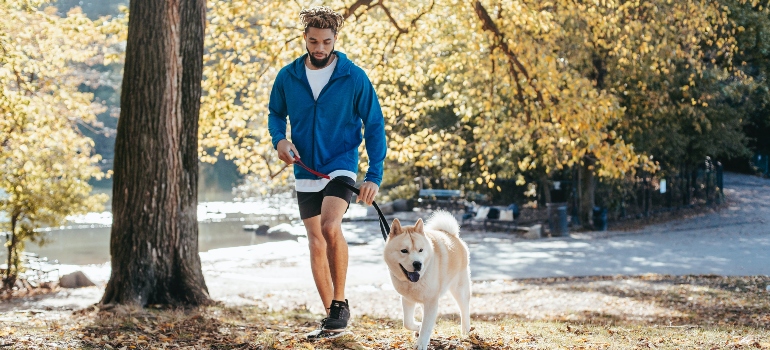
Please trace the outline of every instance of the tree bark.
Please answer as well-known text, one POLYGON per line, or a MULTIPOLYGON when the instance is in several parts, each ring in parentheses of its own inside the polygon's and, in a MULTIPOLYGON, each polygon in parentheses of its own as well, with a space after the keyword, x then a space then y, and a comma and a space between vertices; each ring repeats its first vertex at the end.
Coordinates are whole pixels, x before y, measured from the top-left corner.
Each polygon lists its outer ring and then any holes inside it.
POLYGON ((197 194, 198 172, 197 140, 200 103, 205 15, 205 0, 138 0, 130 2, 130 19, 121 100, 121 110, 116 139, 113 197, 113 220, 110 245, 112 272, 101 302, 105 304, 130 304, 144 306, 150 304, 192 305, 209 304, 210 300, 203 276, 198 251, 197 194))
POLYGON ((544 172, 540 174, 540 181, 543 191, 543 198, 545 203, 543 204, 547 205, 548 203, 552 203, 551 193, 550 188, 551 190, 551 185, 549 179, 549 175, 544 172))

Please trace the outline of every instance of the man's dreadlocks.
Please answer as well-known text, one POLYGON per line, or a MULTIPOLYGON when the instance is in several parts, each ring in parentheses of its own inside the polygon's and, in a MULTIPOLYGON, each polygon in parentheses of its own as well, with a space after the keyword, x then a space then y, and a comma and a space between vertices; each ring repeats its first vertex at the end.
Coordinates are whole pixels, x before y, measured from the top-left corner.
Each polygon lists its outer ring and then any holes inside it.
POLYGON ((311 7, 313 8, 304 9, 299 13, 300 21, 304 27, 305 34, 310 26, 311 27, 322 29, 330 28, 336 36, 339 28, 343 27, 344 20, 343 16, 330 8, 325 6, 311 7))

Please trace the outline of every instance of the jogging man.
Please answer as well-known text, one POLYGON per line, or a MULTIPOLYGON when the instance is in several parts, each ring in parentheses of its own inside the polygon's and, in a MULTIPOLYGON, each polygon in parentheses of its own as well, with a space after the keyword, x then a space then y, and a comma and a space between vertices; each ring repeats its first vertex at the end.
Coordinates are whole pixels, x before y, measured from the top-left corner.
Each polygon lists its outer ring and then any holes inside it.
POLYGON ((344 295, 348 262, 348 247, 341 230, 342 218, 352 198, 353 192, 336 182, 340 180, 352 185, 357 177, 359 156, 358 149, 364 138, 369 159, 369 166, 357 200, 370 205, 378 192, 382 177, 386 146, 383 115, 374 88, 364 71, 347 59, 346 55, 334 49, 338 31, 343 24, 344 18, 330 8, 321 6, 302 10, 299 17, 303 26, 307 53, 285 67, 278 73, 270 95, 268 128, 279 158, 288 164, 294 164, 292 152, 310 168, 336 179, 331 181, 317 177, 299 166, 294 167, 300 216, 307 230, 313 278, 328 316, 322 320, 320 329, 308 334, 309 339, 331 338, 341 335, 347 326, 350 315, 349 305, 344 295), (286 138, 287 114, 291 125, 291 142, 286 138))

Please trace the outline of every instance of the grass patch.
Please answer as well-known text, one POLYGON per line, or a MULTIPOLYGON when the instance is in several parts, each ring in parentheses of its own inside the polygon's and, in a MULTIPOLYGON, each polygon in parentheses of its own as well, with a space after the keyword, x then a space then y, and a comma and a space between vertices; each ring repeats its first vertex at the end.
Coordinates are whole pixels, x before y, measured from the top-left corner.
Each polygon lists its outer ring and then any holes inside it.
MULTIPOLYGON (((459 335, 459 316, 450 314, 441 316, 431 340, 432 349, 770 349, 770 294, 766 290, 770 277, 669 276, 649 275, 637 277, 568 278, 523 280, 517 281, 526 288, 550 289, 558 291, 601 293, 609 297, 642 300, 673 312, 675 317, 644 319, 629 319, 597 312, 572 312, 566 308, 561 314, 533 320, 510 314, 474 314, 472 321, 473 330, 468 338, 459 335)), ((302 336, 317 326, 318 316, 304 309, 276 312, 254 307, 233 307, 217 305, 193 310, 116 308, 102 311, 94 307, 74 312, 39 311, 19 313, 12 317, 4 314, 0 332, 0 348, 162 349, 167 348, 212 349, 410 349, 416 336, 402 327, 400 319, 363 315, 354 318, 351 328, 353 334, 332 340, 309 342, 302 336)))

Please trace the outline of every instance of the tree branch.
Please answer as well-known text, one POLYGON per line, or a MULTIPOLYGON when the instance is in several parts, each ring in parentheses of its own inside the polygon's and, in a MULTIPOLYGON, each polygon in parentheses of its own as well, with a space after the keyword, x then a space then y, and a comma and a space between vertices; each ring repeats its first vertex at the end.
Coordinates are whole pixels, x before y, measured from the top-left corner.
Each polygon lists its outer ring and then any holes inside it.
POLYGON ((499 47, 508 58, 510 62, 512 72, 516 81, 517 87, 520 89, 517 71, 514 67, 518 69, 522 75, 526 78, 529 84, 537 93, 537 99, 542 105, 543 101, 541 92, 533 84, 529 74, 516 55, 510 48, 504 34, 499 29, 486 10, 480 1, 476 1, 474 9, 482 23, 482 29, 492 32, 495 36, 498 42, 494 47, 499 47))
POLYGON ((380 1, 376 6, 381 7, 393 25, 400 33, 404 34, 408 33, 408 30, 406 29, 401 28, 396 20, 392 15, 387 7, 381 2, 380 1))
POLYGON ((288 164, 284 164, 284 165, 281 169, 274 173, 270 165, 270 162, 268 158, 261 154, 257 155, 264 160, 269 174, 270 180, 272 180, 276 177, 282 172, 289 166, 288 164))
POLYGON ((371 9, 373 1, 375 0, 358 0, 348 8, 346 9, 344 14, 343 15, 344 19, 348 18, 354 14, 356 10, 362 6, 366 6, 371 9))
MULTIPOLYGON (((431 4, 427 10, 421 13, 412 20, 409 26, 409 28, 414 28, 416 24, 417 21, 423 16, 432 10, 436 2, 432 1, 431 0, 431 4)), ((392 21, 398 30, 399 28, 399 33, 396 35, 393 48, 394 46, 394 50, 395 48, 401 35, 403 34, 407 34, 409 31, 409 29, 403 30, 399 27, 398 26, 394 19, 393 20, 390 16, 389 12, 385 11, 391 19, 391 23, 392 21)))

